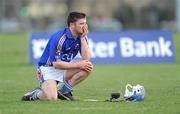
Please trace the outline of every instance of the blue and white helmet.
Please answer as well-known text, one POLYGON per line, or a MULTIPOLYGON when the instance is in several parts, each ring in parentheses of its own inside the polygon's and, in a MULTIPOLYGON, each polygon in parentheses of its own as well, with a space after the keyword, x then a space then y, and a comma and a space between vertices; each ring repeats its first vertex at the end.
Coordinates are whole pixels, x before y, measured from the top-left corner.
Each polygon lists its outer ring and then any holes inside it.
POLYGON ((138 84, 135 86, 133 86, 129 84, 127 84, 125 88, 125 92, 124 97, 126 100, 133 101, 140 101, 144 99, 145 95, 145 91, 144 87, 139 84, 138 84))

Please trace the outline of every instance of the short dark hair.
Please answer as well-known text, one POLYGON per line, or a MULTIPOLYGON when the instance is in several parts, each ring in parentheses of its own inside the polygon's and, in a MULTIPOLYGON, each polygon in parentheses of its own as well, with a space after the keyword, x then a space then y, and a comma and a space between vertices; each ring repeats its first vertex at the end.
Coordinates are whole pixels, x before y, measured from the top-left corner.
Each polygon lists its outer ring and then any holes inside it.
POLYGON ((70 23, 76 22, 78 19, 86 18, 86 14, 81 12, 70 12, 68 16, 67 21, 68 26, 70 26, 70 23))

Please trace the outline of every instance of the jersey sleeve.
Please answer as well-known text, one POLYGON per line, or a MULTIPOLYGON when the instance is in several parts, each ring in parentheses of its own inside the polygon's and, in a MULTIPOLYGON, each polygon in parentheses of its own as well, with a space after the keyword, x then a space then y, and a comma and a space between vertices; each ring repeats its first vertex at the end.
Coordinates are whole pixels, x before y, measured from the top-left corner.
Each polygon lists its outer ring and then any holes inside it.
POLYGON ((49 51, 50 61, 52 62, 56 60, 55 57, 57 44, 56 37, 55 35, 52 35, 50 39, 50 44, 49 51))

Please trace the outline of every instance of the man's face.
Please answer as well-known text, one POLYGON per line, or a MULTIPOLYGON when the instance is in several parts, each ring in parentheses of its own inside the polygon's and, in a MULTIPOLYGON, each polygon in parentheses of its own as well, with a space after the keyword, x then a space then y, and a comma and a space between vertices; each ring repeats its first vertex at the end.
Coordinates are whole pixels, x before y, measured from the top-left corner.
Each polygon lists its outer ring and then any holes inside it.
POLYGON ((83 19, 78 19, 77 21, 73 23, 74 25, 74 29, 78 34, 82 34, 83 32, 83 28, 82 30, 83 26, 87 26, 86 19, 87 18, 81 18, 83 19))

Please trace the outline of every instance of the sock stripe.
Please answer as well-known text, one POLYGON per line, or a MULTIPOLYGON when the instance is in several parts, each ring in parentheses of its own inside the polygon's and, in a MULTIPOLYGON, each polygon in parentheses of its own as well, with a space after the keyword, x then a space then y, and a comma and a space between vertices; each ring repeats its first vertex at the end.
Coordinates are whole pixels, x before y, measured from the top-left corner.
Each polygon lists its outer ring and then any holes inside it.
POLYGON ((73 87, 67 82, 65 82, 65 84, 68 88, 72 90, 73 87))
POLYGON ((32 98, 35 100, 39 99, 38 95, 40 91, 41 90, 37 90, 33 95, 32 98))
POLYGON ((65 79, 65 77, 63 77, 64 84, 72 88, 72 87, 65 79))
POLYGON ((60 92, 64 94, 69 92, 73 91, 73 88, 68 82, 64 81, 64 84, 62 88, 58 90, 60 91, 60 92))

